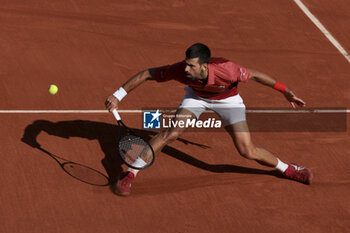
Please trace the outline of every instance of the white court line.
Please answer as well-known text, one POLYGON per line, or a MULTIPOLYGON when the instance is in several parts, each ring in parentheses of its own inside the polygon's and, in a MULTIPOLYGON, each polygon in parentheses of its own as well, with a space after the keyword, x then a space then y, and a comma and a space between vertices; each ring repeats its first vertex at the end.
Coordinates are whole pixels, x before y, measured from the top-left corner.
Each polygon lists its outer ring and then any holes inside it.
POLYGON ((344 109, 313 109, 311 110, 246 110, 247 113, 293 113, 297 114, 302 113, 350 113, 350 110, 344 109))
POLYGON ((345 58, 350 64, 350 56, 347 52, 340 44, 331 34, 322 24, 308 9, 301 1, 302 0, 294 0, 294 1, 299 7, 309 18, 321 31, 327 38, 338 50, 345 58))
MULTIPOLYGON (((0 114, 43 114, 47 114, 56 113, 60 114, 71 113, 84 113, 82 114, 91 113, 108 113, 108 111, 106 110, 0 110, 0 114)), ((120 110, 117 112, 124 113, 140 113, 143 111, 141 110, 120 110)))
MULTIPOLYGON (((104 114, 109 112, 106 110, 0 110, 0 114, 85 114, 98 113, 102 113, 104 114)), ((297 114, 302 113, 350 113, 350 109, 321 109, 299 110, 278 110, 274 109, 258 110, 251 110, 247 109, 246 112, 249 113, 293 113, 297 114)), ((117 112, 124 113, 141 113, 145 110, 120 110, 117 112)), ((214 112, 209 110, 204 112, 208 113, 212 112, 214 112)), ((176 110, 172 110, 169 112, 176 112, 176 110)), ((155 110, 154 108, 152 111, 155 110)))

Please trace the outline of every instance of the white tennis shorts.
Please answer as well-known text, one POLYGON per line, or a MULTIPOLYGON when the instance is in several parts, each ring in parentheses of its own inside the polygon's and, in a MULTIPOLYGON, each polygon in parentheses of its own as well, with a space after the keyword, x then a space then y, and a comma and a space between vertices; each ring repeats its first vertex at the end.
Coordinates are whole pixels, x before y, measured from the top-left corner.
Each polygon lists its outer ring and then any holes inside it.
POLYGON ((191 87, 184 87, 186 93, 181 102, 179 108, 183 108, 190 111, 195 115, 198 120, 200 116, 205 110, 211 110, 215 112, 220 116, 223 126, 231 125, 246 120, 246 108, 240 95, 238 94, 234 96, 219 100, 211 100, 199 97, 193 91, 191 87))

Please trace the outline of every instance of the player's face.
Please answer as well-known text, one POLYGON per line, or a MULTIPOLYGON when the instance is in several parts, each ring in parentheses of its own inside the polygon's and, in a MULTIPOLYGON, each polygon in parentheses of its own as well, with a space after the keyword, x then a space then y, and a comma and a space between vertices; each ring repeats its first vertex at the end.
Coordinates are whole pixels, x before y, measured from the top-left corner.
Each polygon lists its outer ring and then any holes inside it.
POLYGON ((186 66, 185 69, 186 77, 191 81, 199 79, 203 79, 207 78, 207 64, 204 64, 200 65, 199 62, 199 58, 186 58, 185 61, 186 66))

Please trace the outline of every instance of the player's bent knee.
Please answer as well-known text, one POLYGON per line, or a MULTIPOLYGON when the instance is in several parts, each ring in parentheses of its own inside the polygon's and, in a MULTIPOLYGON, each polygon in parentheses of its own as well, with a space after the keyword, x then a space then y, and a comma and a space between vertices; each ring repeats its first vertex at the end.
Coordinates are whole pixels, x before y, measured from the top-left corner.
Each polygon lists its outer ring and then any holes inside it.
POLYGON ((168 140, 169 139, 171 141, 173 141, 177 139, 181 134, 180 132, 176 131, 173 131, 169 132, 168 140))
POLYGON ((162 133, 163 140, 167 142, 168 143, 169 143, 176 140, 181 134, 181 133, 175 130, 171 129, 167 130, 162 133))

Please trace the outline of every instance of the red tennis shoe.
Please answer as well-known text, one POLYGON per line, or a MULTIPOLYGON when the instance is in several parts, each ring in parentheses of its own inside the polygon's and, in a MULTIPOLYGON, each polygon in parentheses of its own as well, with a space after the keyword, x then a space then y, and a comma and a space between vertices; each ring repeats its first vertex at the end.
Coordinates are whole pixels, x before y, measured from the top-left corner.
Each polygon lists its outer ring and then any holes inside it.
POLYGON ((312 182, 313 176, 312 172, 309 168, 298 166, 300 165, 294 164, 290 164, 286 170, 283 174, 287 178, 295 180, 305 184, 311 184, 312 182))
POLYGON ((121 173, 119 179, 118 179, 115 191, 118 195, 125 196, 126 196, 130 195, 131 189, 131 184, 135 177, 135 176, 132 172, 128 171, 121 173))

